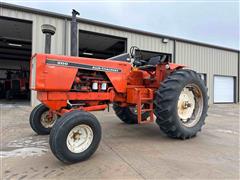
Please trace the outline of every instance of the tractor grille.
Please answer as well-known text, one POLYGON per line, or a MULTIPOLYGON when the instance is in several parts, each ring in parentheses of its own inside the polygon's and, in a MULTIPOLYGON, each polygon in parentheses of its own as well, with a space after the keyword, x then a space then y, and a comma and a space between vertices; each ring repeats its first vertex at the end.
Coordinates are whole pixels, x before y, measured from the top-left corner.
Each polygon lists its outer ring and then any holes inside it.
POLYGON ((30 84, 31 89, 34 89, 36 84, 36 57, 34 57, 33 59, 32 57, 31 64, 31 86, 30 84))

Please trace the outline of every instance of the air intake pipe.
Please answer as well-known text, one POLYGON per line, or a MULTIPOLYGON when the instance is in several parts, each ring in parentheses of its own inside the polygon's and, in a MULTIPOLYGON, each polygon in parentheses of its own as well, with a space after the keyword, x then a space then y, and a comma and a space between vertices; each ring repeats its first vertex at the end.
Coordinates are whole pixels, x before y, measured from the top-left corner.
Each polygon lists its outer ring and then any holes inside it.
POLYGON ((76 16, 79 15, 80 15, 80 13, 73 9, 72 12, 71 30, 71 56, 78 56, 78 50, 77 45, 78 47, 77 32, 77 25, 76 16))
POLYGON ((45 52, 46 54, 50 54, 51 52, 51 36, 55 34, 56 30, 57 29, 53 26, 48 24, 43 24, 41 27, 43 34, 45 34, 45 52))

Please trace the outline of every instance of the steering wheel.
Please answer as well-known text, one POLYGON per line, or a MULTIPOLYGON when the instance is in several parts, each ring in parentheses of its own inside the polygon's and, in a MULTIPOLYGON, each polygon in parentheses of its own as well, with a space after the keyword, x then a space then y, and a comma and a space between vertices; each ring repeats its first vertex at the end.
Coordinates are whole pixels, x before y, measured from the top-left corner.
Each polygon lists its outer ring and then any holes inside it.
POLYGON ((130 49, 130 54, 131 58, 135 58, 136 56, 135 52, 136 50, 141 51, 137 46, 132 46, 130 49))
POLYGON ((144 65, 148 62, 146 61, 141 59, 141 50, 136 46, 132 46, 130 49, 130 54, 131 58, 133 58, 134 59, 133 64, 133 65, 137 67, 140 66, 144 65), (139 51, 139 55, 137 56, 135 52, 136 52, 137 49, 139 51))

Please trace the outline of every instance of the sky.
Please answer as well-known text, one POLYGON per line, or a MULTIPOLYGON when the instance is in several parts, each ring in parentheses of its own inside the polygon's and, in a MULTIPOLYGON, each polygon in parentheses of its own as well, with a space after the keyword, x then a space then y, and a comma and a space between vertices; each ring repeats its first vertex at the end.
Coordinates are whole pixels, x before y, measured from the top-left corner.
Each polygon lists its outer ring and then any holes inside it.
POLYGON ((20 1, 8 0, 1 0, 6 2, 54 12, 70 15, 73 8, 80 12, 80 17, 93 20, 127 27, 152 32, 202 42, 236 49, 240 49, 239 12, 240 1, 238 0, 187 0, 168 0, 170 1, 162 0, 111 0, 64 0, 24 0, 20 1))

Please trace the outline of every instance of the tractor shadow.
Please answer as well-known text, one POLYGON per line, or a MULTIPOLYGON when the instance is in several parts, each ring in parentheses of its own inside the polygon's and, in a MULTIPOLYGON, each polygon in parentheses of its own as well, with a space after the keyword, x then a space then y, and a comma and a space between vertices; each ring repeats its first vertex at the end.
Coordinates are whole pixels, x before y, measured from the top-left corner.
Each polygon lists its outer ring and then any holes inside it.
POLYGON ((159 127, 156 123, 144 124, 139 124, 131 125, 120 122, 119 123, 120 120, 116 118, 112 118, 112 122, 104 122, 103 124, 101 120, 103 138, 108 139, 112 138, 115 140, 127 140, 125 139, 133 140, 140 139, 144 144, 144 141, 158 142, 161 141, 178 141, 180 140, 173 139, 168 137, 161 131, 159 127))

